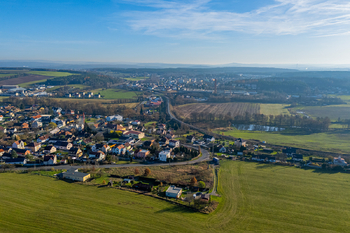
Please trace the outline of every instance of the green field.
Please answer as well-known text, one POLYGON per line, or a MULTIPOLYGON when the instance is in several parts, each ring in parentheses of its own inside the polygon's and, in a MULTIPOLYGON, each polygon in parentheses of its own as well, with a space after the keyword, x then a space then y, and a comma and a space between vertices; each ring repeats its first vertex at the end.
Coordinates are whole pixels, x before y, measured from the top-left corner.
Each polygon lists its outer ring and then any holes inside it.
POLYGON ((53 91, 58 89, 59 88, 66 86, 73 88, 85 89, 90 87, 82 84, 70 84, 68 85, 63 85, 55 86, 52 88, 48 89, 49 91, 53 91))
POLYGON ((214 199, 220 200, 220 204, 216 211, 208 215, 192 212, 185 208, 176 206, 161 200, 126 191, 122 191, 110 188, 73 184, 38 175, 18 174, 8 173, 0 174, 1 184, 0 194, 1 198, 0 207, 0 228, 2 232, 215 232, 348 232, 350 225, 349 219, 350 187, 350 175, 342 173, 324 173, 290 167, 286 167, 237 161, 221 162, 219 176, 218 191, 222 196, 214 199))
POLYGON ((30 74, 39 75, 55 77, 63 77, 67 76, 74 75, 73 73, 65 72, 49 71, 31 71, 26 73, 30 74))
POLYGON ((129 99, 136 98, 137 96, 136 92, 131 91, 127 91, 118 89, 104 89, 104 91, 101 87, 101 89, 96 89, 91 91, 95 93, 94 94, 100 93, 102 97, 103 95, 104 97, 102 98, 107 99, 129 99))
POLYGON ((0 73, 0 78, 5 77, 9 77, 17 75, 15 74, 6 74, 0 73))
POLYGON ((147 79, 150 77, 137 77, 133 78, 123 78, 129 81, 137 81, 147 79))
POLYGON ((282 114, 283 115, 290 115, 290 114, 287 108, 285 108, 289 106, 290 105, 282 104, 260 104, 260 114, 269 115, 278 115, 282 114))
POLYGON ((268 143, 277 145, 297 147, 299 148, 323 151, 342 153, 349 153, 350 145, 349 147, 350 133, 343 131, 333 131, 322 133, 307 134, 303 134, 293 131, 289 130, 278 132, 270 132, 250 131, 246 131, 238 130, 234 129, 229 131, 215 131, 215 133, 231 136, 238 138, 249 139, 253 139, 262 141, 266 141, 268 143))
POLYGON ((318 106, 311 106, 299 107, 295 109, 298 110, 304 111, 304 112, 312 117, 329 117, 332 121, 336 121, 339 117, 342 119, 350 119, 350 104, 345 104, 343 105, 338 105, 318 106))

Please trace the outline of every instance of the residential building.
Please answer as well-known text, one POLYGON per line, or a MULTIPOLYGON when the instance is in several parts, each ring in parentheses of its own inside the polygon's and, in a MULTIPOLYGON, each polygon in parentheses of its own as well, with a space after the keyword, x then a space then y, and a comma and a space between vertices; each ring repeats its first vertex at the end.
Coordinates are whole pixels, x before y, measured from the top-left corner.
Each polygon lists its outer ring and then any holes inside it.
POLYGON ((113 153, 118 155, 125 154, 126 150, 126 149, 124 145, 118 145, 117 147, 117 145, 113 147, 111 151, 113 153))
POLYGON ((43 151, 45 153, 49 153, 49 154, 53 153, 57 151, 56 147, 52 146, 46 146, 43 151))
POLYGON ((166 196, 172 198, 180 198, 180 197, 182 193, 182 188, 179 188, 175 186, 171 185, 166 191, 166 196))
POLYGON ((150 153, 151 152, 147 150, 143 150, 143 149, 139 151, 136 155, 137 158, 139 158, 143 159, 147 157, 150 153))
POLYGON ((41 145, 40 143, 32 142, 25 146, 26 149, 31 150, 32 153, 34 153, 40 150, 41 146, 41 145))
POLYGON ((96 144, 92 146, 91 149, 93 152, 96 152, 100 150, 104 152, 105 153, 106 153, 112 149, 108 146, 110 145, 104 144, 96 144))
POLYGON ((89 159, 91 159, 95 160, 100 161, 105 159, 105 153, 101 151, 96 151, 98 152, 90 152, 89 155, 89 159))
POLYGON ((69 179, 75 181, 79 181, 84 182, 88 179, 90 178, 90 174, 86 173, 84 173, 78 172, 78 169, 73 168, 68 170, 66 171, 68 172, 61 173, 60 176, 65 179, 69 179))
POLYGON ((37 139, 38 144, 39 143, 43 143, 47 141, 48 141, 49 137, 49 135, 44 135, 40 137, 37 139))
POLYGON ((190 135, 186 137, 187 144, 188 143, 193 143, 195 141, 195 137, 192 135, 190 135))
POLYGON ((109 122, 110 121, 118 120, 119 121, 123 121, 123 117, 119 115, 111 115, 113 116, 109 116, 105 119, 109 122))
POLYGON ((12 145, 12 148, 23 149, 25 149, 24 142, 20 140, 19 141, 15 141, 12 145))
POLYGON ((126 131, 128 132, 124 133, 125 136, 132 137, 132 138, 140 140, 141 139, 145 137, 145 134, 143 132, 137 131, 126 131))
POLYGON ((209 142, 211 142, 215 141, 215 138, 213 136, 209 135, 204 135, 203 139, 204 137, 204 141, 205 140, 209 142))
POLYGON ((64 141, 58 141, 54 143, 54 146, 59 150, 65 150, 67 151, 71 149, 73 145, 72 143, 64 141))
POLYGON ((43 126, 43 123, 39 121, 34 121, 31 126, 33 127, 31 128, 39 128, 43 126))
POLYGON ((176 140, 169 140, 169 146, 175 148, 180 146, 180 141, 176 140))
POLYGON ((26 158, 22 157, 20 157, 18 158, 4 159, 4 162, 7 164, 23 165, 27 163, 27 162, 26 158))
POLYGON ((82 150, 80 148, 76 147, 72 147, 68 152, 68 155, 72 157, 76 157, 78 158, 82 156, 83 154, 82 150))
POLYGON ((171 151, 169 150, 164 150, 159 153, 158 158, 160 161, 166 162, 167 160, 167 159, 171 157, 171 151))
POLYGON ((341 156, 337 157, 334 157, 333 162, 334 165, 345 166, 347 166, 347 162, 343 159, 345 158, 341 158, 341 156))
POLYGON ((246 141, 240 138, 234 141, 234 145, 239 148, 242 147, 240 146, 246 147, 246 141))
POLYGON ((57 156, 55 155, 51 155, 49 156, 44 156, 44 162, 43 160, 44 165, 52 165, 57 164, 57 156))

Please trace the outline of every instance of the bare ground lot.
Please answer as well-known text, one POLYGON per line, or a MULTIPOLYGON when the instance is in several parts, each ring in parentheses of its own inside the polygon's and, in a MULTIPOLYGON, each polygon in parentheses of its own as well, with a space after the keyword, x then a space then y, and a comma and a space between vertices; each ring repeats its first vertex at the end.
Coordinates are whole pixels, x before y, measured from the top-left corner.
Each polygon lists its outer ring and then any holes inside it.
POLYGON ((249 114, 255 114, 253 113, 259 114, 260 112, 260 104, 252 103, 215 103, 207 104, 203 103, 201 104, 191 104, 179 106, 174 107, 174 108, 178 115, 179 116, 183 118, 189 118, 191 117, 191 113, 195 112, 200 114, 201 113, 211 113, 216 115, 217 116, 221 114, 224 115, 230 114, 233 117, 239 115, 244 115, 246 111, 247 112, 251 113, 249 114))
POLYGON ((48 76, 36 75, 29 75, 25 76, 22 76, 15 78, 4 80, 0 81, 0 85, 16 85, 29 82, 43 80, 48 78, 48 76))

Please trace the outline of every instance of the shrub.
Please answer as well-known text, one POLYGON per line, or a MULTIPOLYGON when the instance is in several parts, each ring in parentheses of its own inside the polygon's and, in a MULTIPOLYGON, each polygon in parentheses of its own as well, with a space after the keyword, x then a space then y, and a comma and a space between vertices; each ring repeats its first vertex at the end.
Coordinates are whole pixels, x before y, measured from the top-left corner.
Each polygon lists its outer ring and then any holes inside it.
POLYGON ((148 168, 147 167, 144 171, 144 175, 147 176, 149 176, 151 174, 151 170, 148 168))
POLYGON ((205 188, 206 186, 205 182, 201 181, 199 181, 198 184, 199 188, 205 188))

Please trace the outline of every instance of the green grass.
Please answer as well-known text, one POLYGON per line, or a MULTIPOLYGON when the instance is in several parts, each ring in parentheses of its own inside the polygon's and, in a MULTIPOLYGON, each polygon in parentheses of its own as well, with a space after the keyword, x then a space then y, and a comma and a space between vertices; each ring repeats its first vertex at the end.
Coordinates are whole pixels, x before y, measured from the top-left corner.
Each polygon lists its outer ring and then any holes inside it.
POLYGON ((9 77, 17 75, 18 74, 6 74, 0 73, 0 78, 5 77, 9 77))
POLYGON ((54 77, 63 77, 72 75, 76 75, 75 74, 67 72, 63 72, 51 71, 33 71, 29 72, 26 72, 29 74, 40 75, 54 77))
POLYGON ((324 173, 310 169, 306 170, 293 167, 286 167, 237 161, 221 161, 218 183, 218 192, 222 197, 212 197, 212 199, 221 202, 216 211, 208 215, 192 212, 185 208, 176 206, 164 201, 131 192, 103 187, 73 184, 47 177, 34 175, 8 173, 0 174, 1 184, 0 194, 1 198, 0 207, 0 228, 2 232, 157 232, 286 232, 348 232, 350 225, 349 219, 350 187, 350 175, 342 173, 324 173))
POLYGON ((350 104, 345 104, 343 105, 338 105, 318 106, 311 106, 299 107, 295 109, 303 111, 307 114, 315 118, 318 117, 328 117, 333 121, 337 121, 339 116, 342 119, 350 119, 350 104))
POLYGON ((279 114, 286 115, 291 115, 286 107, 290 105, 282 104, 260 104, 260 114, 269 115, 281 115, 279 114))
POLYGON ((143 125, 146 127, 153 125, 153 123, 157 124, 157 121, 150 121, 152 122, 148 122, 143 125))
POLYGON ((131 91, 127 91, 118 89, 96 89, 91 91, 95 93, 93 94, 97 94, 100 93, 102 97, 103 95, 104 97, 102 98, 107 99, 129 99, 136 98, 137 96, 136 92, 131 91))
POLYGON ((226 135, 232 136, 238 138, 249 139, 253 139, 262 141, 266 141, 268 143, 285 146, 289 146, 302 148, 307 149, 323 151, 344 153, 348 153, 349 147, 350 134, 345 131, 331 131, 323 133, 303 134, 297 131, 289 130, 278 132, 269 132, 251 131, 231 130, 229 131, 215 131, 215 133, 221 134, 222 132, 226 135))
POLYGON ((137 81, 142 80, 146 78, 146 79, 150 77, 137 77, 133 78, 123 78, 129 81, 137 81))

